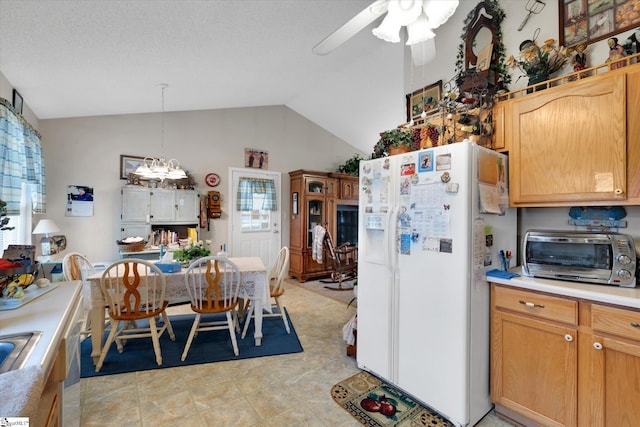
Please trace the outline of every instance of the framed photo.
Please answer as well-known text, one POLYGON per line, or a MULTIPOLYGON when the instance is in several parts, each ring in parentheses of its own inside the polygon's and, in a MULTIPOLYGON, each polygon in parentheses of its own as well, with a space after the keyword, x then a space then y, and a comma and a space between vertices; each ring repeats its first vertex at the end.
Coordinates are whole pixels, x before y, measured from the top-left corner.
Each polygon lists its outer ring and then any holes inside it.
POLYGON ((245 152, 244 156, 245 162, 245 167, 248 168, 268 169, 268 152, 263 150, 257 149, 245 148, 245 152))
POLYGON ((124 155, 120 155, 120 179, 128 179, 130 173, 134 173, 139 166, 141 165, 144 160, 144 157, 124 155))
POLYGON ((22 97, 16 89, 13 89, 13 106, 15 110, 17 113, 22 114, 23 112, 23 99, 22 97))
POLYGON ((442 80, 439 81, 406 95, 407 117, 407 122, 420 118, 423 111, 427 113, 433 112, 439 108, 439 104, 442 94, 442 80))
MULTIPOLYGON (((560 0, 559 5, 559 45, 569 47, 576 45, 583 42, 588 44, 611 37, 617 34, 636 27, 640 24, 640 0, 560 0)), ((623 45, 625 41, 619 40, 619 44, 623 45)))

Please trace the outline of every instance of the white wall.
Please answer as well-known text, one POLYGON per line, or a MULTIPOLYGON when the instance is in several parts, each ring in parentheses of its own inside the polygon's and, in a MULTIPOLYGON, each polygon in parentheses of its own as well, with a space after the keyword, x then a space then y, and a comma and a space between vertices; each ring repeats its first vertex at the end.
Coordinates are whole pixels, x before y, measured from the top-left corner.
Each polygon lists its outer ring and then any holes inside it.
POLYGON ((330 172, 355 153, 354 148, 284 106, 266 107, 165 113, 165 150, 161 153, 161 115, 157 113, 45 120, 40 121, 47 176, 47 218, 53 219, 64 232, 68 241, 67 251, 79 251, 93 260, 110 261, 118 258, 116 240, 120 238, 120 188, 126 182, 119 179, 119 155, 124 154, 141 156, 150 155, 178 159, 183 167, 195 177, 198 191, 203 194, 212 189, 203 184, 206 173, 215 172, 221 176, 221 184, 214 189, 222 193, 223 218, 211 221, 211 231, 200 230, 202 239, 212 239, 216 248, 222 242, 229 242, 227 235, 229 202, 228 187, 228 167, 244 167, 244 148, 257 148, 269 152, 269 170, 282 172, 283 216, 282 220, 283 244, 289 243, 289 181, 288 172, 300 168, 330 172), (94 217, 65 217, 66 194, 68 185, 85 185, 94 187, 94 217))

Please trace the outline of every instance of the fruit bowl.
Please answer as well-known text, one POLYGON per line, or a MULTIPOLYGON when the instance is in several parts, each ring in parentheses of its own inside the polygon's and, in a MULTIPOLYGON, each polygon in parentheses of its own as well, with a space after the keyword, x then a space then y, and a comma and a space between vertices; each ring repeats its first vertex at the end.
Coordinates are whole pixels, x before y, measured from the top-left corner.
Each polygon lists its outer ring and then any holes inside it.
POLYGON ((9 286, 13 284, 25 289, 31 285, 36 280, 39 264, 35 263, 33 264, 16 266, 12 268, 0 269, 0 294, 4 294, 5 289, 9 286))

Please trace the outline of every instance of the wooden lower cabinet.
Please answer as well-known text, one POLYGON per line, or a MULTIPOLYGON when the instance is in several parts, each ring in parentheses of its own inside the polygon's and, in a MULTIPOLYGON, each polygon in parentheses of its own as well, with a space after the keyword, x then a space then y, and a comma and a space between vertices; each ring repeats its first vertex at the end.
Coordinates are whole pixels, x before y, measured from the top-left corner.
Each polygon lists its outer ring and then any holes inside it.
POLYGON ((577 418, 576 402, 577 398, 577 325, 563 322, 567 319, 576 319, 577 305, 563 299, 537 295, 517 290, 493 286, 492 291, 492 399, 495 404, 521 415, 538 425, 553 426, 575 426, 577 418))
POLYGON ((640 312, 593 304, 590 308, 592 333, 589 344, 590 358, 590 371, 586 372, 592 380, 593 403, 590 415, 591 419, 591 425, 600 426, 640 426, 640 312))
POLYGON ((632 308, 608 306, 591 301, 529 291, 492 283, 491 378, 491 394, 497 414, 524 426, 640 426, 640 319, 640 311, 632 308))

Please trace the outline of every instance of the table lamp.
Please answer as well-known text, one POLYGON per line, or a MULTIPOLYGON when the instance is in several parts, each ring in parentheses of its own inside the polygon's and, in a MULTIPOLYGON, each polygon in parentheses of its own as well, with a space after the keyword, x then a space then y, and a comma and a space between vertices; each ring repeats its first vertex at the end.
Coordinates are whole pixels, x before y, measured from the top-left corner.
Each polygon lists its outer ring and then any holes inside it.
POLYGON ((51 239, 50 234, 55 233, 61 231, 57 225, 51 220, 47 219, 41 219, 36 226, 32 233, 33 234, 44 234, 45 236, 41 238, 40 242, 42 254, 43 257, 51 257, 51 239))

